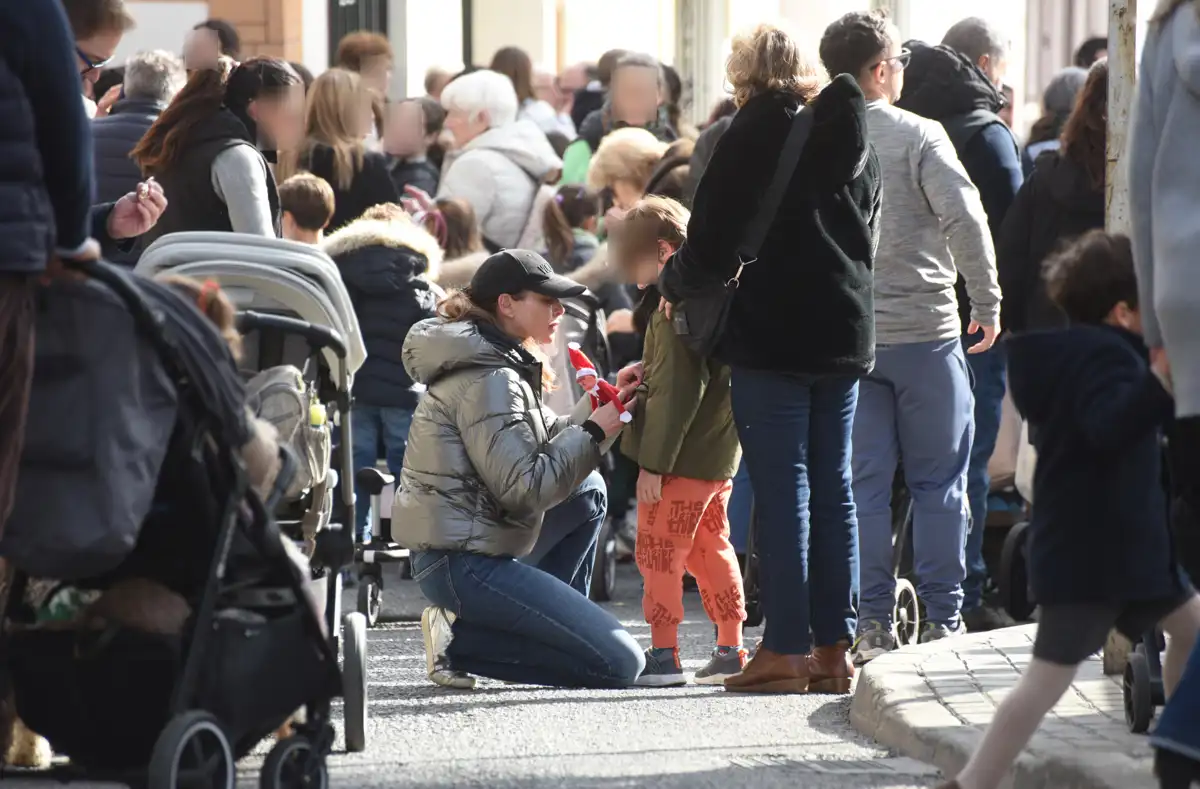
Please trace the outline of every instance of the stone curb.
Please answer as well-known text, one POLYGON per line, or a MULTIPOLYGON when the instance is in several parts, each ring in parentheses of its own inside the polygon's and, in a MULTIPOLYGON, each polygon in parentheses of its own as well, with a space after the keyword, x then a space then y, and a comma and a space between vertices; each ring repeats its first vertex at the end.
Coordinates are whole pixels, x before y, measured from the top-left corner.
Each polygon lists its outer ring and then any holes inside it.
MULTIPOLYGON (((937 644, 902 649, 874 660, 859 672, 851 707, 850 720, 857 731, 906 756, 935 765, 947 776, 957 774, 982 739, 983 731, 958 720, 936 697, 919 669, 924 656, 939 650, 937 644)), ((1122 753, 1087 752, 1075 757, 1044 741, 1036 734, 1000 789, 1159 789, 1146 760, 1139 760, 1122 753)), ((964 635, 956 640, 962 646, 971 639, 984 644, 995 634, 964 635)))

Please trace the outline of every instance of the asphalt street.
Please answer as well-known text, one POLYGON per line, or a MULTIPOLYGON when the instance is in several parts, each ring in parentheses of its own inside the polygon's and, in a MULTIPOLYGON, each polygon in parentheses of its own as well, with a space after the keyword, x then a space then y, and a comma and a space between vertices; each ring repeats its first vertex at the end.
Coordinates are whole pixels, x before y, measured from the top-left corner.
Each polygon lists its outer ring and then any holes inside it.
MULTIPOLYGON (((915 789, 937 784, 937 770, 895 756, 863 739, 848 723, 849 698, 818 696, 742 696, 707 687, 616 691, 578 691, 511 686, 484 679, 475 691, 450 691, 432 686, 424 676, 423 648, 418 624, 405 620, 417 617, 424 604, 414 583, 389 579, 383 616, 390 619, 369 634, 369 746, 364 754, 335 753, 330 759, 332 787, 537 789, 553 787, 643 787, 650 789, 725 787, 840 789, 915 789)), ((703 666, 712 647, 713 630, 703 614, 697 594, 690 593, 681 638, 685 668, 693 671, 703 666)), ((609 607, 640 640, 648 642, 648 629, 640 619, 640 579, 632 566, 622 566, 617 598, 609 607)), ((243 763, 244 786, 257 786, 257 758, 243 763)), ((758 631, 748 631, 747 643, 756 640, 758 631)))

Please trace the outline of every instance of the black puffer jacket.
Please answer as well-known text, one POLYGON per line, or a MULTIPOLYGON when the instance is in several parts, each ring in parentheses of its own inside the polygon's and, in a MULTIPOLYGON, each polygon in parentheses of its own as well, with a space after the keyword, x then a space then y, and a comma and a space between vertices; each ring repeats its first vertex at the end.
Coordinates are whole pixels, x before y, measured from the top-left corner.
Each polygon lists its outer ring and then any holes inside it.
POLYGON ((1021 188, 1002 226, 997 247, 997 260, 1001 289, 1004 295, 1002 306, 1002 324, 1005 331, 1018 332, 1065 327, 1066 318, 1048 297, 1042 275, 1043 261, 1063 242, 1105 225, 1105 195, 1103 187, 1095 187, 1083 168, 1056 150, 1040 155, 1030 177, 1021 188))
MULTIPOLYGON (((840 75, 813 102, 813 126, 794 173, 754 264, 745 267, 730 309, 726 332, 717 347, 716 357, 733 366, 784 373, 863 375, 872 371, 875 359, 873 271, 882 196, 880 164, 867 138, 866 101, 859 87, 850 76, 840 75)), ((698 187, 685 241, 663 270, 659 288, 673 304, 727 280, 738 268, 737 250, 768 189, 801 101, 794 94, 771 92, 752 97, 733 118, 698 187)))
POLYGON ((355 402, 382 407, 416 408, 419 389, 405 370, 402 360, 402 350, 407 334, 413 325, 434 315, 439 289, 432 285, 442 254, 435 238, 422 228, 411 222, 359 220, 349 224, 326 239, 322 248, 337 264, 357 315, 367 352, 368 358, 356 375, 353 387, 355 402))
POLYGON ((95 153, 96 197, 99 202, 113 202, 134 190, 141 179, 140 168, 129 157, 130 153, 165 108, 167 104, 149 99, 123 99, 114 104, 108 116, 95 119, 92 126, 95 153))

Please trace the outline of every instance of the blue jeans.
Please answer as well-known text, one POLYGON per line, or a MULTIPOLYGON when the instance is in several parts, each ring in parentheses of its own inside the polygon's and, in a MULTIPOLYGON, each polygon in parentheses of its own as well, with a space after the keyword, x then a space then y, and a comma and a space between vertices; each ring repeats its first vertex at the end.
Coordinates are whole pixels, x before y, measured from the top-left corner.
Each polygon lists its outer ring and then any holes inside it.
POLYGON ((766 623, 763 645, 773 652, 788 655, 808 654, 814 644, 827 647, 854 636, 858 590, 857 524, 851 477, 851 436, 858 390, 856 378, 801 376, 734 368, 732 372, 732 410, 755 495, 761 579, 761 600, 766 623))
POLYGON ((545 571, 508 557, 494 557, 455 551, 424 551, 412 557, 414 577, 430 602, 454 612, 458 617, 453 626, 453 638, 447 653, 452 668, 480 676, 525 684, 589 688, 621 688, 631 686, 645 667, 641 647, 613 616, 573 588, 545 571))
MULTIPOLYGON (((413 415, 413 411, 405 408, 364 405, 353 405, 351 413, 352 454, 355 471, 376 465, 381 441, 389 473, 398 477, 402 466, 413 415)), ((370 496, 356 485, 355 529, 358 540, 363 543, 369 540, 369 514, 370 496)))
POLYGON ((919 597, 925 603, 927 621, 957 627, 963 598, 964 554, 968 516, 966 489, 973 428, 973 404, 968 369, 959 339, 877 347, 875 372, 862 382, 854 426, 854 495, 858 507, 862 568, 861 619, 891 624, 895 590, 891 498, 897 463, 902 461, 905 480, 913 499, 913 557, 919 597))
MULTIPOLYGON (((974 381, 974 434, 968 472, 968 495, 971 519, 965 550, 966 578, 963 584, 964 599, 962 609, 969 612, 982 605, 982 595, 987 582, 988 570, 983 554, 990 485, 988 466, 996 445, 1002 417, 1002 405, 1006 389, 1004 349, 999 344, 988 351, 966 356, 974 381)), ((964 350, 978 342, 982 335, 976 335, 971 338, 964 338, 964 350)))
POLYGON ((731 529, 731 541, 737 554, 746 554, 748 537, 753 506, 753 488, 751 484, 748 465, 743 458, 733 480, 733 487, 728 506, 728 513, 731 529))
POLYGON ((597 552, 597 541, 607 513, 607 490, 605 482, 599 472, 592 472, 569 499, 546 512, 538 538, 531 552, 520 560, 524 563, 539 568, 586 596, 589 592, 592 574, 597 552))

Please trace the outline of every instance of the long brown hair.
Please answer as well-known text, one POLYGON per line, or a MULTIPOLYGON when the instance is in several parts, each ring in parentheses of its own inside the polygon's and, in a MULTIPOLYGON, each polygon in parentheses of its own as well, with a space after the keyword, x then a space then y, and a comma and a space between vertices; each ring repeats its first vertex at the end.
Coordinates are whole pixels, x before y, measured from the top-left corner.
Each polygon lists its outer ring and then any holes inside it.
POLYGON ((601 212, 601 201, 598 193, 583 185, 562 185, 557 191, 553 200, 547 201, 543 219, 543 233, 548 253, 548 260, 556 271, 564 272, 574 246, 574 230, 581 228, 589 219, 598 218, 601 212))
POLYGON ((512 81, 517 97, 519 106, 528 100, 536 98, 533 87, 533 66, 530 56, 519 47, 510 46, 499 49, 493 57, 489 69, 508 77, 512 81))
POLYGON ((1107 163, 1106 144, 1108 72, 1107 61, 1102 60, 1092 66, 1084 86, 1077 98, 1075 107, 1067 121, 1063 131, 1061 142, 1062 155, 1080 167, 1087 173, 1094 188, 1100 190, 1104 189, 1107 163))
MULTIPOLYGON (((498 326, 497 313, 498 298, 485 302, 476 302, 467 288, 450 292, 437 306, 437 313, 444 321, 459 322, 467 321, 498 326)), ((536 342, 527 340, 521 343, 522 348, 534 357, 541 364, 541 386, 546 393, 556 390, 556 377, 545 354, 536 342)))
POLYGON ((332 150, 334 186, 341 191, 349 190, 354 179, 363 168, 365 145, 361 132, 355 125, 361 120, 361 111, 373 103, 373 95, 356 72, 340 68, 333 68, 324 72, 315 80, 307 98, 305 139, 299 151, 290 151, 281 155, 276 170, 277 177, 288 178, 306 164, 310 164, 314 150, 319 146, 332 150))
POLYGON ((257 126, 247 113, 250 103, 261 97, 279 95, 303 81, 286 61, 269 57, 255 57, 238 64, 223 56, 215 69, 195 70, 185 85, 133 149, 130 156, 147 176, 161 174, 177 163, 190 144, 195 127, 225 107, 242 120, 252 137, 257 137, 257 126))
MULTIPOLYGON (((1189 0, 1160 0, 1159 4, 1150 20, 1150 24, 1156 24, 1164 22, 1172 16, 1176 9, 1185 4, 1189 0)), ((1200 0, 1193 0, 1196 12, 1200 16, 1200 0)))

